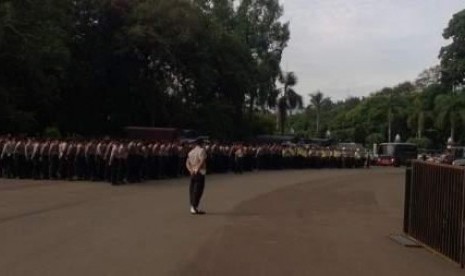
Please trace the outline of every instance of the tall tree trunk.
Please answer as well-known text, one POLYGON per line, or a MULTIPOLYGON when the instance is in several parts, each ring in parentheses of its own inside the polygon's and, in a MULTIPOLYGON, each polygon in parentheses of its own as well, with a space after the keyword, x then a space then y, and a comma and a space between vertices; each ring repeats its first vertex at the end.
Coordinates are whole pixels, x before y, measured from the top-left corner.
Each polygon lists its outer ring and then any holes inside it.
POLYGON ((248 116, 249 114, 249 120, 252 119, 254 109, 255 97, 256 96, 251 96, 250 102, 249 105, 248 116))
POLYGON ((418 121, 417 132, 418 139, 421 139, 423 136, 424 120, 424 118, 425 116, 423 111, 419 113, 418 121))
POLYGON ((317 137, 319 137, 319 133, 320 117, 320 112, 317 108, 316 126, 316 133, 317 137))
POLYGON ((454 119, 455 113, 452 111, 451 110, 450 117, 450 124, 451 126, 450 137, 453 143, 455 140, 454 141, 455 132, 455 117, 454 119))
POLYGON ((280 125, 280 129, 281 135, 284 135, 286 119, 287 115, 286 112, 288 111, 284 110, 281 110, 280 115, 280 121, 279 119, 280 125))
POLYGON ((389 108, 388 113, 388 142, 391 142, 392 136, 392 112, 391 108, 389 108))
POLYGON ((279 108, 278 107, 276 114, 276 130, 280 132, 281 132, 281 121, 279 108))

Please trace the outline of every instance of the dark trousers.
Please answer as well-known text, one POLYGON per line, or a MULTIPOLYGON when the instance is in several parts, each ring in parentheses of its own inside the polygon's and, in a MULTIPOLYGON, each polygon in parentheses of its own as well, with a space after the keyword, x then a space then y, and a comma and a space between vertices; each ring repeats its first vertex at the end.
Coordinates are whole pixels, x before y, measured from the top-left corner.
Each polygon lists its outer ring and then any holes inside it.
POLYGON ((51 155, 50 158, 49 167, 49 171, 48 176, 49 174, 50 179, 56 179, 58 176, 58 171, 60 167, 60 161, 58 157, 58 155, 51 155))
POLYGON ((32 171, 31 175, 33 179, 40 179, 41 173, 41 164, 39 158, 40 157, 36 157, 31 160, 32 162, 32 171))
POLYGON ((24 155, 15 155, 14 159, 15 169, 15 177, 24 178, 25 178, 25 164, 26 160, 24 155))
POLYGON ((40 174, 42 179, 48 179, 49 177, 49 156, 45 155, 44 154, 41 158, 40 163, 40 174))
POLYGON ((126 169, 126 159, 122 159, 114 158, 113 163, 109 166, 110 172, 110 182, 114 185, 118 185, 122 184, 125 177, 126 169))
POLYGON ((120 160, 115 158, 112 162, 112 163, 109 167, 110 183, 111 181, 112 185, 118 185, 119 183, 119 174, 120 174, 119 170, 120 160))
POLYGON ((67 177, 68 169, 68 161, 64 158, 66 157, 63 157, 59 159, 59 161, 58 170, 60 179, 66 179, 67 177))
POLYGON ((189 187, 190 197, 190 203, 193 208, 197 209, 198 207, 204 191, 205 183, 205 176, 201 174, 196 174, 191 176, 190 189, 189 187))
POLYGON ((82 180, 86 175, 85 167, 86 163, 85 157, 83 156, 77 156, 74 161, 74 173, 76 177, 80 180, 82 180))
POLYGON ((89 155, 89 156, 86 160, 86 172, 85 172, 87 180, 95 181, 97 177, 97 175, 96 170, 97 172, 96 157, 93 155, 89 155))
POLYGON ((97 156, 96 158, 96 162, 95 167, 96 165, 96 172, 95 170, 96 175, 96 179, 101 180, 105 180, 105 168, 106 166, 105 161, 101 156, 97 156))
POLYGON ((237 157, 235 160, 235 165, 234 172, 238 174, 242 174, 244 169, 244 158, 240 157, 237 157))
POLYGON ((128 182, 132 183, 134 182, 138 182, 138 163, 137 165, 138 160, 136 155, 134 154, 129 154, 127 159, 128 169, 127 176, 128 174, 128 182))
POLYGON ((14 177, 14 161, 12 156, 5 156, 2 162, 3 172, 3 177, 10 178, 14 177))

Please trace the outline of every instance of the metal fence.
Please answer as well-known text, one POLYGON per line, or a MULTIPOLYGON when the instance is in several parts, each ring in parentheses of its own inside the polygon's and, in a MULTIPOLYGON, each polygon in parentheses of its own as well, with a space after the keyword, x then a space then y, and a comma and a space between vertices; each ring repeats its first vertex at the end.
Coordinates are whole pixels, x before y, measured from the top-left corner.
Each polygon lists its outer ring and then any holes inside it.
POLYGON ((465 168, 414 161, 412 165, 411 171, 407 171, 405 196, 404 231, 412 237, 432 249, 460 264, 463 269, 464 263, 464 219, 465 197, 465 168))

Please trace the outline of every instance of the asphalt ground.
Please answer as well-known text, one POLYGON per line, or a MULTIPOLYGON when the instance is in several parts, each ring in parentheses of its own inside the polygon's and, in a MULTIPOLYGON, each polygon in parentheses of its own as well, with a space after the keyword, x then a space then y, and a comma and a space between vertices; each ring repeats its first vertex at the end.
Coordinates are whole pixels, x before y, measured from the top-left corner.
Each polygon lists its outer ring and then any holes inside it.
POLYGON ((204 216, 189 215, 188 197, 188 178, 114 187, 106 183, 10 180, 0 179, 0 275, 326 275, 463 275, 464 271, 451 262, 425 249, 403 247, 389 239, 389 234, 402 232, 404 169, 375 168, 368 170, 313 170, 262 172, 239 175, 220 175, 208 176, 202 206, 208 213, 204 216))

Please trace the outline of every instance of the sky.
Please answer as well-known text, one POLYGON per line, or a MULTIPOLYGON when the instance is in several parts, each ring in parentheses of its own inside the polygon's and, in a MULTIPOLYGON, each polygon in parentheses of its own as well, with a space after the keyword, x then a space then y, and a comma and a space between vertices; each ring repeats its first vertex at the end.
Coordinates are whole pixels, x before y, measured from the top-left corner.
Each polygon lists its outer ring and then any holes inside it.
POLYGON ((341 100, 354 96, 366 96, 387 86, 393 86, 404 81, 414 81, 420 72, 439 63, 438 55, 441 47, 449 43, 442 38, 443 31, 454 14, 465 8, 465 0, 279 0, 284 7, 283 21, 290 21, 291 38, 284 54, 282 65, 283 71, 292 71, 296 73, 299 81, 295 89, 308 102, 308 94, 319 90, 334 100, 341 100))

